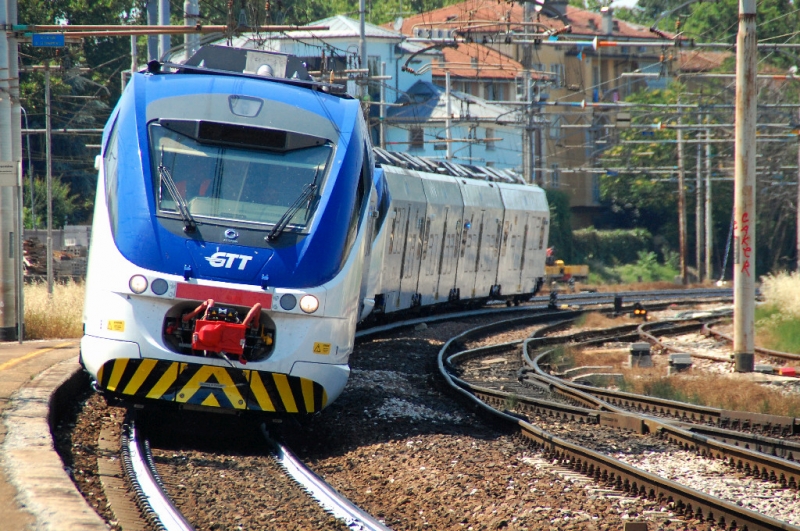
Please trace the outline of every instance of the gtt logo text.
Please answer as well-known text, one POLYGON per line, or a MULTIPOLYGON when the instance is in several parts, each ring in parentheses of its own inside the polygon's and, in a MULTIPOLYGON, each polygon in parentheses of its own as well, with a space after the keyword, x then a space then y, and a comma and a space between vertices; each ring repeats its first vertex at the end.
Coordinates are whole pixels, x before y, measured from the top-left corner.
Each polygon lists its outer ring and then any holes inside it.
POLYGON ((221 252, 217 252, 209 257, 205 258, 212 267, 218 268, 223 267, 228 269, 232 267, 236 259, 239 259, 239 263, 238 270, 244 270, 248 261, 252 260, 252 256, 221 252))

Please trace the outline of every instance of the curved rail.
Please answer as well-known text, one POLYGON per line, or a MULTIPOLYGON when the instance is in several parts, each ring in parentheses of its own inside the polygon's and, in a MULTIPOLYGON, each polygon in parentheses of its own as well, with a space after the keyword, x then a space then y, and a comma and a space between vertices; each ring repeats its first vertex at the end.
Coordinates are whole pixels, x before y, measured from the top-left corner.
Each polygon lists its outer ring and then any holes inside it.
POLYGON ((124 468, 135 493, 137 504, 147 520, 161 531, 195 531, 175 506, 164 491, 156 473, 151 467, 152 461, 149 455, 149 448, 139 439, 137 430, 133 421, 129 421, 125 426, 122 437, 123 457, 124 468))
MULTIPOLYGON (((800 354, 789 353, 767 349, 759 347, 755 347, 755 352, 762 355, 767 356, 791 360, 800 360, 800 354)), ((703 333, 728 342, 733 344, 733 338, 729 336, 711 328, 712 324, 708 324, 703 329, 703 333)))
POLYGON ((275 459, 282 468, 323 507, 335 517, 346 522, 348 529, 362 531, 391 531, 388 527, 355 505, 329 485, 306 466, 284 446, 270 438, 265 426, 261 424, 261 429, 264 436, 273 447, 275 452, 275 459))
MULTIPOLYGON (((461 396, 481 409, 518 427, 521 433, 548 454, 560 460, 562 464, 601 480, 609 482, 622 490, 656 499, 673 502, 678 510, 732 528, 754 530, 800 529, 787 523, 773 519, 635 468, 609 457, 561 439, 532 425, 518 416, 492 407, 462 386, 460 381, 451 374, 450 357, 457 354, 458 345, 471 338, 486 333, 486 327, 476 327, 448 340, 440 350, 437 359, 439 370, 449 387, 461 396)), ((664 425, 662 430, 669 433, 669 437, 687 448, 694 448, 712 455, 723 456, 720 452, 708 451, 721 445, 702 436, 664 425), (676 435, 686 435, 680 440, 676 435)), ((741 452, 739 459, 731 461, 744 467, 744 460, 752 458, 749 452, 729 446, 728 454, 741 452)), ((586 395, 585 400, 597 403, 598 399, 586 395)), ((749 470, 760 475, 760 466, 749 470)), ((526 346, 538 340, 529 339, 524 342, 526 346)), ((654 427, 664 423, 650 421, 654 427)), ((559 381, 552 381, 551 385, 558 385, 559 381)), ((793 473, 788 481, 795 480, 793 473)))

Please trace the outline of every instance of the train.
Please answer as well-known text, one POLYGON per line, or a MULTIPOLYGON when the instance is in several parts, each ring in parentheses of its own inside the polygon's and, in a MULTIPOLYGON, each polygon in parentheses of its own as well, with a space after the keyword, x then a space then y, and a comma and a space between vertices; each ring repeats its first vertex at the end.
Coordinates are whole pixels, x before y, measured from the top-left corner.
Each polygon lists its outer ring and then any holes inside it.
POLYGON ((104 129, 88 262, 80 360, 97 391, 136 407, 163 406, 240 414, 251 412, 279 417, 315 414, 334 402, 346 385, 358 323, 450 305, 481 304, 493 299, 513 304, 528 299, 542 287, 550 213, 542 188, 512 182, 502 170, 426 160, 373 147, 360 101, 347 95, 344 87, 312 79, 304 62, 291 55, 207 44, 181 64, 153 62, 132 76, 104 129))

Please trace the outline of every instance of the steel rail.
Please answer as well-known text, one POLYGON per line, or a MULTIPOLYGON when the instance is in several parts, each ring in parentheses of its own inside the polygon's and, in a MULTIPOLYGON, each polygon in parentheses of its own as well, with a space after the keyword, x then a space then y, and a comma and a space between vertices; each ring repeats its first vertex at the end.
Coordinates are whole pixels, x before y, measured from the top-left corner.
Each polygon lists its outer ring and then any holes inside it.
MULTIPOLYGON (((777 351, 759 347, 755 347, 755 352, 762 355, 767 356, 785 359, 796 360, 800 360, 800 354, 789 353, 785 352, 777 351)), ((733 342, 733 338, 729 336, 711 328, 711 324, 705 326, 703 330, 704 334, 713 336, 731 343, 733 342)))
POLYGON ((165 531, 194 531, 194 529, 175 506, 163 489, 157 474, 151 467, 152 461, 148 446, 139 438, 137 430, 133 421, 127 421, 122 437, 123 461, 125 471, 134 491, 137 504, 145 518, 158 529, 165 531))
POLYGON ((361 531, 391 531, 388 527, 355 505, 302 463, 288 448, 271 438, 263 423, 261 429, 263 435, 274 450, 274 455, 277 462, 302 488, 324 508, 336 518, 344 521, 349 529, 361 531))
MULTIPOLYGON (((699 433, 736 445, 742 444, 757 451, 795 461, 800 454, 800 443, 793 441, 743 433, 735 430, 758 430, 783 435, 800 433, 800 419, 788 416, 770 415, 721 409, 665 399, 640 395, 588 386, 573 382, 563 382, 568 386, 595 396, 610 404, 640 413, 671 417, 676 420, 669 423, 699 433)), ((586 332, 580 332, 567 336, 563 336, 560 340, 585 341, 589 337, 586 332)), ((604 331, 613 339, 618 341, 627 336, 618 335, 625 327, 615 327, 604 331)), ((540 338, 562 326, 551 326, 538 330, 535 335, 540 338)), ((524 382, 546 387, 550 385, 530 378, 522 371, 522 377, 524 382)), ((599 339, 590 343, 597 344, 602 342, 602 331, 597 331, 599 339)), ((661 333, 670 331, 662 328, 661 333)), ((580 397, 570 396, 579 401, 580 397)))
MULTIPOLYGON (((659 433, 670 441, 687 449, 692 449, 704 455, 722 459, 740 469, 765 479, 769 479, 794 488, 800 487, 800 464, 788 460, 725 443, 716 439, 690 431, 653 417, 640 416, 643 423, 642 432, 659 433)), ((538 341, 537 339, 526 339, 523 344, 523 359, 536 373, 537 377, 552 384, 555 390, 563 391, 572 397, 583 397, 587 402, 596 401, 597 408, 620 414, 635 415, 564 382, 544 371, 538 364, 543 361, 554 351, 552 349, 541 352, 534 358, 530 358, 530 351, 538 341)))
MULTIPOLYGON (((495 409, 481 400, 468 390, 461 387, 450 373, 447 360, 454 350, 469 339, 485 332, 485 327, 476 327, 449 339, 441 348, 437 357, 437 363, 440 373, 449 387, 461 397, 483 411, 517 426, 521 434, 548 455, 560 461, 563 466, 569 466, 600 481, 608 482, 618 489, 654 499, 672 502, 678 511, 728 527, 753 531, 780 530, 796 530, 800 528, 754 512, 717 498, 643 471, 612 458, 561 439, 509 413, 495 409)), ((523 344, 527 346, 534 339, 527 339, 523 344)))

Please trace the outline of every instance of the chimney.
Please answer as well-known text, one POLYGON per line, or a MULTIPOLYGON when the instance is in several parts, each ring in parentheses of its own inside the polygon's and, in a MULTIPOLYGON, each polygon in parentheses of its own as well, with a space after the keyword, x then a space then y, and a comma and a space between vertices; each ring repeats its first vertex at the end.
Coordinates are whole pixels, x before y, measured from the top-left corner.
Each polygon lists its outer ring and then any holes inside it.
POLYGON ((612 35, 614 26, 613 21, 613 10, 610 6, 605 6, 601 8, 602 23, 601 27, 603 34, 608 35, 612 35))

